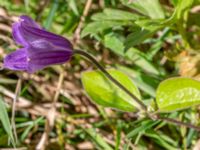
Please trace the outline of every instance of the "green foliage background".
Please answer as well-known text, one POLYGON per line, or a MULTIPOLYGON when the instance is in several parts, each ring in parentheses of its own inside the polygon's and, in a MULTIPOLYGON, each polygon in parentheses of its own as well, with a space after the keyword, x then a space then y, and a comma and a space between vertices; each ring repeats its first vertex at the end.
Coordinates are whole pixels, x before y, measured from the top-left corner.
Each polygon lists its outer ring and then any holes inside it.
MULTIPOLYGON (((196 102, 192 103, 187 102, 183 104, 180 98, 175 99, 171 93, 184 87, 191 87, 196 88, 199 94, 199 82, 197 86, 196 83, 200 78, 200 57, 199 50, 200 46, 199 42, 200 38, 200 12, 199 8, 200 4, 200 0, 92 0, 92 4, 88 10, 88 14, 84 16, 84 10, 87 0, 0 0, 0 56, 3 60, 4 55, 18 48, 12 41, 11 34, 11 24, 22 14, 31 16, 47 30, 61 35, 73 42, 74 47, 87 51, 95 56, 104 67, 113 68, 128 75, 124 77, 121 73, 117 78, 133 89, 137 86, 140 91, 142 101, 151 109, 159 110, 165 112, 171 111, 168 113, 163 113, 160 115, 199 125, 199 108, 195 104, 199 104, 199 96, 194 94, 188 96, 196 102), (164 80, 175 76, 188 77, 192 80, 178 86, 176 83, 166 85, 164 80), (159 100, 156 96, 164 86, 168 88, 167 95, 169 102, 164 104, 161 99, 165 96, 161 95, 159 100), (74 39, 78 37, 75 33, 83 16, 85 18, 79 34, 80 39, 77 43, 74 39), (191 107, 179 111, 175 111, 180 107, 179 102, 185 106, 191 107), (168 104, 178 102, 175 108, 168 104), (130 84, 129 80, 133 80, 134 86, 130 84), (158 107, 155 103, 155 99, 158 101, 158 107)), ((29 75, 25 73, 2 70, 0 76, 0 92, 2 96, 0 106, 0 118, 2 122, 0 130, 0 147, 12 147, 12 145, 8 145, 9 137, 13 142, 13 136, 11 130, 9 121, 11 114, 11 109, 12 95, 14 95, 17 81, 19 77, 22 77, 22 89, 20 95, 20 99, 17 103, 16 124, 19 141, 16 146, 30 149, 34 149, 39 142, 43 132, 45 131, 45 111, 48 111, 53 100, 60 75, 65 72, 59 98, 57 111, 60 117, 57 117, 53 129, 49 134, 48 144, 46 149, 78 149, 95 149, 118 150, 139 149, 165 149, 169 150, 186 149, 193 149, 199 140, 199 132, 194 130, 160 121, 155 121, 144 117, 136 112, 124 112, 108 108, 104 108, 91 102, 87 96, 88 89, 96 93, 95 97, 102 102, 103 100, 108 101, 102 95, 113 98, 112 92, 104 93, 104 88, 110 82, 105 82, 102 89, 93 89, 93 83, 98 86, 98 77, 102 80, 97 73, 91 77, 85 76, 88 72, 81 74, 82 71, 91 70, 92 64, 84 60, 81 57, 77 56, 65 65, 61 66, 54 66, 45 69, 34 75, 29 75), (81 77, 84 85, 85 92, 81 83, 81 77), (8 110, 6 114, 5 107, 8 110)), ((128 98, 123 97, 124 92, 119 100, 124 100, 124 106, 128 98)), ((131 104, 129 109, 134 108, 134 104, 131 104)), ((113 107, 113 104, 106 106, 113 107)), ((114 105, 119 106, 119 102, 114 105)), ((122 107, 114 107, 119 109, 122 107)))

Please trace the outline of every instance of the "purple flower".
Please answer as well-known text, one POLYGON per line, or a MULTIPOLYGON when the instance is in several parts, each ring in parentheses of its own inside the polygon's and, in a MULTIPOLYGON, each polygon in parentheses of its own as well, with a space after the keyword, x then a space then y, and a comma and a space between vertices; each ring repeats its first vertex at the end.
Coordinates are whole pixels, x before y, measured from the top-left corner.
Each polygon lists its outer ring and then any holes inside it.
POLYGON ((46 31, 40 27, 37 23, 27 16, 21 16, 19 22, 14 23, 12 27, 13 31, 13 37, 17 44, 21 45, 23 47, 8 55, 4 58, 4 68, 7 68, 13 70, 17 70, 26 71, 30 73, 33 73, 50 65, 56 64, 60 64, 64 63, 70 59, 73 54, 72 47, 71 43, 66 39, 58 35, 46 31))

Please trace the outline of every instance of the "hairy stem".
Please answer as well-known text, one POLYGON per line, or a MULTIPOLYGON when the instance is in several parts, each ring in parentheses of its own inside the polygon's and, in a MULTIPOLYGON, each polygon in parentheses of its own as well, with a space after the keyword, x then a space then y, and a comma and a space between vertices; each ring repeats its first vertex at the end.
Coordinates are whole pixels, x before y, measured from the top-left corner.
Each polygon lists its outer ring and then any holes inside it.
POLYGON ((125 87, 119 82, 110 75, 104 68, 105 67, 103 67, 97 62, 95 58, 86 52, 81 50, 74 50, 74 54, 79 54, 87 58, 96 65, 97 68, 103 72, 105 76, 109 79, 116 85, 130 96, 140 107, 140 108, 146 112, 147 112, 147 108, 145 104, 143 103, 134 95, 125 87))

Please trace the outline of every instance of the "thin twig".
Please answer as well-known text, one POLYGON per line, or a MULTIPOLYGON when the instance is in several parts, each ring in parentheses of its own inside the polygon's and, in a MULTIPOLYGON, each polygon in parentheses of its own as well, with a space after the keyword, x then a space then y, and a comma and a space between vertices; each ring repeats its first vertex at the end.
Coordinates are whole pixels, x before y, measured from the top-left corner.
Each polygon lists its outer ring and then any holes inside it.
POLYGON ((55 104, 57 102, 60 92, 64 78, 64 72, 63 70, 60 74, 58 83, 55 96, 54 95, 53 103, 55 104))
POLYGON ((0 150, 27 150, 27 147, 22 147, 20 148, 0 148, 0 150))
POLYGON ((185 126, 185 127, 194 129, 198 131, 200 131, 200 127, 193 125, 188 123, 182 122, 181 121, 170 118, 164 118, 158 117, 158 120, 160 120, 175 124, 181 126, 185 126))
POLYGON ((40 137, 40 142, 37 144, 36 149, 37 150, 41 150, 45 149, 46 138, 48 137, 47 132, 44 132, 41 138, 40 137))
POLYGON ((74 35, 74 40, 73 38, 74 44, 75 44, 79 43, 80 39, 80 33, 84 23, 85 19, 86 15, 87 16, 91 6, 92 2, 92 0, 87 0, 83 13, 83 14, 80 19, 80 21, 77 28, 76 29, 74 35))
POLYGON ((58 83, 55 95, 53 101, 51 109, 51 113, 49 117, 49 122, 50 130, 53 128, 55 120, 56 105, 56 104, 58 100, 60 93, 60 92, 64 78, 64 72, 63 70, 60 74, 58 83))
POLYGON ((15 110, 16 106, 16 101, 18 100, 19 94, 21 90, 21 85, 22 81, 21 76, 18 80, 17 85, 15 91, 15 95, 13 99, 12 111, 11 124, 14 134, 14 136, 16 143, 18 143, 18 139, 16 130, 15 121, 15 114, 16 108, 15 110))
POLYGON ((45 149, 46 143, 47 145, 48 138, 48 134, 52 129, 54 125, 56 114, 56 104, 58 100, 60 92, 64 77, 64 72, 63 70, 60 74, 58 83, 55 95, 53 101, 53 102, 50 109, 47 114, 46 119, 45 126, 45 130, 41 138, 39 143, 38 143, 36 147, 37 150, 41 150, 45 149))

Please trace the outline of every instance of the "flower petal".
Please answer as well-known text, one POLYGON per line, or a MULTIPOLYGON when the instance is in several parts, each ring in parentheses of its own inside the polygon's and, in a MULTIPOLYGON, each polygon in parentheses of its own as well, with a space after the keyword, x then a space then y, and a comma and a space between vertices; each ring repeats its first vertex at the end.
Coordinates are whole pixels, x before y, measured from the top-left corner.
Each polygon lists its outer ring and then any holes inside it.
POLYGON ((24 37, 24 36, 21 25, 23 21, 23 24, 26 24, 26 26, 32 27, 40 29, 42 28, 34 21, 29 17, 24 15, 22 16, 20 16, 20 18, 19 22, 14 23, 12 26, 12 28, 13 32, 12 32, 14 40, 17 42, 15 43, 25 46, 29 44, 27 43, 25 38, 24 37))
POLYGON ((4 67, 12 70, 27 70, 28 63, 27 52, 25 48, 23 48, 11 53, 4 58, 4 67))
POLYGON ((29 62, 28 69, 29 72, 34 72, 38 70, 42 69, 50 65, 59 64, 65 63, 67 61, 71 58, 73 51, 70 49, 59 47, 58 47, 54 45, 45 40, 39 40, 31 43, 31 44, 27 51, 28 51, 29 62))
POLYGON ((21 16, 20 17, 20 22, 22 22, 27 25, 31 27, 37 28, 41 29, 41 28, 34 20, 27 16, 23 15, 21 16))
POLYGON ((14 23, 12 26, 12 34, 14 39, 16 43, 22 45, 26 46, 27 44, 27 43, 24 38, 21 31, 19 30, 21 30, 20 25, 21 27, 21 24, 17 22, 18 23, 14 23))
POLYGON ((29 64, 27 70, 29 73, 33 73, 37 71, 47 67, 51 65, 62 64, 68 61, 71 57, 71 55, 65 52, 64 54, 62 50, 61 52, 57 53, 49 52, 51 53, 47 55, 46 53, 41 54, 40 53, 41 57, 35 57, 35 58, 33 57, 29 62, 29 64))
POLYGON ((28 49, 28 54, 31 55, 29 54, 34 54, 38 52, 45 52, 47 53, 51 51, 55 51, 56 52, 57 50, 62 51, 66 51, 71 53, 72 51, 72 49, 68 47, 60 47, 56 45, 55 45, 47 40, 41 39, 37 39, 39 40, 36 40, 30 43, 29 46, 30 47, 32 48, 30 49, 28 49))
POLYGON ((61 36, 49 32, 44 30, 45 29, 34 28, 36 27, 31 27, 26 24, 22 22, 21 25, 21 29, 23 37, 26 41, 26 42, 30 43, 35 41, 39 39, 43 39, 48 41, 54 45, 61 47, 67 47, 71 49, 72 48, 72 44, 66 39, 61 36))

